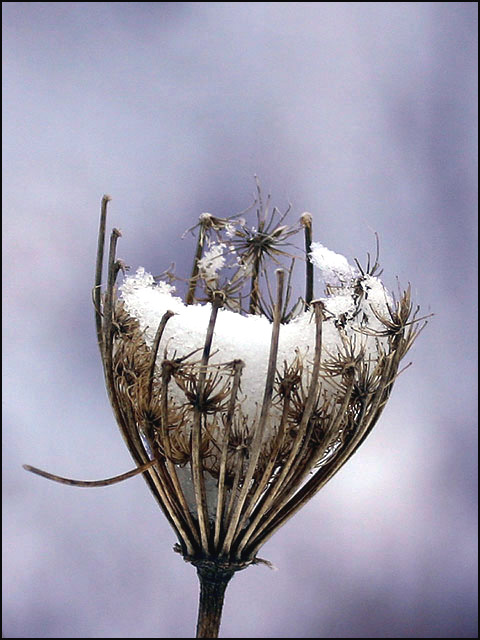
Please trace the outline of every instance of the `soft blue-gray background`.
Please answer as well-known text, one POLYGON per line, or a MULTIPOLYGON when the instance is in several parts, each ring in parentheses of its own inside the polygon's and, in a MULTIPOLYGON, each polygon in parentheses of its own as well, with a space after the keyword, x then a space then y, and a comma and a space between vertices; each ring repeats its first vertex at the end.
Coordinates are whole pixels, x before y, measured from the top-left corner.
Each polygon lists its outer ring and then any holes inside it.
POLYGON ((415 364, 402 375, 379 425, 361 450, 314 500, 266 545, 260 553, 280 570, 254 567, 236 576, 228 589, 222 631, 223 637, 476 637, 476 267, 476 3, 5 3, 4 12, 4 440, 4 637, 192 637, 196 617, 197 582, 194 570, 170 550, 176 539, 140 477, 114 487, 92 490, 64 487, 25 473, 20 465, 27 462, 70 477, 90 479, 116 474, 133 467, 108 406, 95 337, 91 297, 100 198, 111 193, 110 224, 122 228, 119 253, 129 264, 160 272, 174 260, 185 274, 191 262, 193 239, 180 237, 202 211, 228 216, 250 204, 256 173, 281 209, 291 200, 296 215, 307 209, 313 213, 317 239, 351 259, 373 249, 373 231, 380 233, 385 282, 392 288, 410 281, 423 312, 436 314, 410 354, 415 364))

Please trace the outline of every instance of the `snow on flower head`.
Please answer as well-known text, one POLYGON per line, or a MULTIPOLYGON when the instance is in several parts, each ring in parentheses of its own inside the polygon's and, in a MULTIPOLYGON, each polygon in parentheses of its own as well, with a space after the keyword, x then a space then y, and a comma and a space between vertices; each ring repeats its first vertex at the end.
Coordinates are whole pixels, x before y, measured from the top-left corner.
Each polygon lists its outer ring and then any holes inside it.
POLYGON ((312 215, 304 213, 299 224, 285 225, 286 212, 282 214, 257 189, 256 218, 251 226, 241 217, 221 218, 208 213, 200 216, 192 271, 189 279, 177 278, 178 289, 186 288, 186 295, 180 295, 169 282, 157 281, 142 268, 124 279, 117 298, 115 250, 110 254, 107 290, 102 298, 99 278, 94 291, 98 334, 110 396, 123 434, 136 461, 156 460, 159 464, 149 469, 150 487, 176 529, 186 559, 217 558, 243 566, 253 561, 260 545, 346 462, 373 427, 390 395, 401 360, 412 344, 418 331, 408 288, 397 302, 392 299, 378 277, 378 261, 371 267, 351 266, 345 257, 312 240, 312 215), (305 288, 295 294, 293 272, 300 258, 297 237, 304 227, 306 270, 305 288))
POLYGON ((358 270, 350 265, 346 257, 327 248, 319 242, 313 242, 310 258, 313 263, 322 273, 323 278, 326 283, 332 284, 336 284, 349 281, 358 274, 358 270))
MULTIPOLYGON (((236 233, 232 233, 233 222, 203 213, 200 217, 201 233, 204 245, 195 265, 190 285, 194 293, 194 304, 186 304, 175 294, 172 286, 162 281, 155 283, 153 277, 140 268, 135 275, 127 277, 120 289, 124 307, 138 322, 148 348, 152 348, 161 318, 169 309, 175 314, 165 327, 163 337, 167 352, 180 357, 203 350, 206 332, 212 310, 212 297, 218 287, 222 288, 222 302, 216 314, 213 348, 209 361, 212 365, 239 359, 245 364, 241 391, 244 398, 242 408, 245 418, 254 423, 257 419, 269 362, 270 339, 274 317, 272 283, 266 280, 266 289, 260 290, 260 279, 262 266, 266 277, 269 256, 278 266, 278 258, 288 253, 283 249, 291 232, 285 225, 266 227, 265 220, 257 219, 257 225, 247 228, 245 220, 237 221, 236 233), (236 256, 235 265, 226 265, 225 253, 236 256), (250 291, 250 304, 242 302, 250 291)), ((379 344, 387 346, 388 339, 381 335, 384 327, 380 318, 388 315, 392 300, 379 279, 352 266, 343 255, 330 250, 318 242, 311 242, 309 254, 318 280, 325 288, 324 295, 317 298, 324 308, 322 361, 327 362, 332 355, 344 351, 346 339, 351 340, 353 354, 368 353, 370 358, 376 358, 379 344)), ((310 305, 300 297, 290 310, 284 308, 278 344, 277 360, 289 366, 298 358, 306 359, 302 374, 306 380, 311 373, 311 357, 315 342, 315 326, 310 305)), ((180 406, 184 392, 182 386, 172 385, 170 392, 180 406)), ((334 387, 329 379, 322 380, 324 393, 334 394, 334 387)), ((266 424, 264 439, 275 433, 266 424)))

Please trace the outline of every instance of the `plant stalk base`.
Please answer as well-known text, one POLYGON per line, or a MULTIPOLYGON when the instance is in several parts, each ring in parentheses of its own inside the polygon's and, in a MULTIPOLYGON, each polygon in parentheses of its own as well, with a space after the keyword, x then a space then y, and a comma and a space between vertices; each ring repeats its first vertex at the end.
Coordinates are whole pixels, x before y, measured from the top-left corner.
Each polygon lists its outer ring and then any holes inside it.
POLYGON ((235 569, 226 568, 211 562, 205 562, 196 564, 200 585, 200 595, 196 638, 218 638, 220 624, 226 587, 235 573, 235 569))

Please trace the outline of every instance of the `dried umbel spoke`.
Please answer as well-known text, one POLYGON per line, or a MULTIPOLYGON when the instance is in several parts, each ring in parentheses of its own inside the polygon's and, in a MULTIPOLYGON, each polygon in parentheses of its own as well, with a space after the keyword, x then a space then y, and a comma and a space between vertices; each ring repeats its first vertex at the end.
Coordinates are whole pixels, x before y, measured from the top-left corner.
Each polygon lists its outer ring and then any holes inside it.
MULTIPOLYGON (((178 538, 175 549, 197 568, 201 589, 197 637, 217 637, 225 588, 235 572, 258 562, 258 549, 331 478, 354 453, 377 422, 399 374, 400 363, 424 325, 412 303, 410 286, 395 299, 387 292, 379 278, 378 237, 374 261, 369 255, 365 269, 313 240, 313 216, 305 212, 294 226, 286 224, 290 207, 282 214, 263 197, 257 182, 256 219, 252 227, 241 214, 224 218, 204 213, 192 230, 198 234, 190 278, 175 278, 170 270, 155 278, 140 268, 117 286, 118 273, 126 268, 115 256, 120 232, 114 228, 110 237, 105 282, 102 286, 108 196, 103 197, 93 295, 97 335, 108 393, 120 430, 138 469, 113 479, 79 486, 111 483, 141 472, 178 538), (305 288, 297 298, 293 291, 293 272, 301 257, 305 262, 305 288), (174 289, 186 282, 185 302, 174 289), (303 237, 304 248, 294 245, 295 236, 303 237)), ((30 471, 64 483, 80 484, 30 467, 30 471)))

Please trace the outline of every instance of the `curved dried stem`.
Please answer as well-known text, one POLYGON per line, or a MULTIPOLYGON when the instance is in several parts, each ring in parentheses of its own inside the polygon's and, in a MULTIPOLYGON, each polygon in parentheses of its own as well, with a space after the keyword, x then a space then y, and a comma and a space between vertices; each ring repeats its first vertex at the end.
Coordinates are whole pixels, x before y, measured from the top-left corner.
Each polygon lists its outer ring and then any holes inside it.
POLYGON ((37 475, 62 484, 79 487, 99 487, 112 485, 123 481, 140 474, 152 468, 156 461, 155 459, 145 464, 130 471, 110 478, 93 481, 76 480, 63 477, 53 474, 29 465, 23 465, 24 469, 37 475))
POLYGON ((257 509, 250 525, 245 533, 242 537, 243 538, 238 548, 238 556, 247 544, 250 537, 266 526, 269 519, 268 517, 263 526, 259 526, 260 521, 274 504, 277 496, 281 490, 290 471, 294 469, 299 460, 297 455, 307 429, 310 418, 316 403, 321 359, 322 343, 323 303, 317 300, 314 304, 314 311, 316 327, 315 340, 315 350, 311 381, 309 390, 301 422, 300 421, 295 439, 286 462, 283 466, 280 474, 276 480, 270 486, 262 502, 257 509))
POLYGON ((99 344, 100 352, 103 353, 103 339, 102 328, 101 305, 101 285, 103 266, 103 261, 105 238, 106 227, 107 205, 111 198, 110 196, 104 194, 101 204, 101 212, 98 237, 96 262, 95 283, 93 292, 94 300, 95 317, 98 343, 99 344))
POLYGON ((168 321, 174 314, 174 312, 167 310, 163 316, 158 326, 154 341, 152 348, 151 362, 150 363, 149 378, 147 394, 147 400, 148 404, 151 404, 153 384, 158 351, 161 339, 163 335, 166 325, 168 321))
POLYGON ((241 377, 245 363, 240 360, 235 360, 233 364, 234 375, 227 412, 224 422, 224 426, 220 448, 221 448, 220 468, 219 470, 217 502, 214 537, 214 549, 220 552, 219 545, 222 526, 226 495, 225 490, 225 481, 227 462, 229 438, 234 414, 241 377))
MULTIPOLYGON (((401 350, 398 345, 401 337, 397 335, 398 339, 395 346, 386 358, 384 367, 378 387, 369 404, 366 399, 361 402, 359 415, 356 420, 356 427, 347 444, 341 448, 339 454, 319 469, 310 480, 303 485, 283 507, 276 512, 273 518, 258 529, 248 548, 250 553, 255 554, 258 550, 270 537, 326 484, 352 455, 364 440, 377 421, 385 405, 391 389, 390 381, 396 374, 401 357, 401 350)), ((308 476, 308 469, 304 470, 304 477, 308 476)))
POLYGON ((214 296, 208 328, 202 357, 200 373, 199 372, 197 391, 197 401, 195 411, 194 423, 191 436, 192 462, 192 478, 194 489, 202 546, 203 550, 208 554, 209 546, 209 538, 208 534, 209 530, 203 462, 201 454, 202 424, 204 417, 203 405, 204 399, 204 389, 207 369, 218 311, 223 305, 223 297, 219 294, 214 296))
POLYGON ((172 461, 172 455, 168 430, 168 388, 170 377, 170 371, 164 366, 162 366, 162 380, 161 403, 161 427, 162 441, 165 451, 166 465, 169 472, 175 494, 180 505, 183 514, 191 532, 191 537, 199 548, 201 547, 198 529, 191 516, 189 507, 178 478, 175 465, 172 461))
POLYGON ((212 215, 205 213, 199 217, 199 230, 192 271, 189 281, 189 286, 185 301, 187 305, 193 304, 195 300, 195 292, 199 275, 199 262, 202 257, 206 236, 206 230, 211 225, 212 215))
POLYGON ((160 479, 162 475, 162 464, 157 460, 150 460, 136 426, 136 421, 131 408, 125 406, 120 402, 115 384, 115 377, 113 363, 113 333, 114 293, 115 281, 120 265, 115 259, 115 254, 117 241, 121 234, 118 230, 114 229, 111 235, 107 275, 107 288, 102 314, 101 307, 101 277, 103 262, 107 205, 110 198, 106 195, 102 200, 94 296, 95 300, 97 330, 100 325, 99 343, 107 391, 116 419, 125 442, 131 454, 137 465, 141 466, 152 463, 144 476, 152 492, 164 514, 176 533, 180 543, 185 552, 193 554, 194 548, 190 540, 190 534, 182 522, 182 517, 175 508, 160 479))
MULTIPOLYGON (((277 276, 277 301, 275 307, 275 313, 272 331, 269 360, 264 395, 259 420, 249 452, 249 464, 229 523, 222 550, 223 554, 228 554, 230 550, 236 531, 240 528, 239 522, 242 510, 247 497, 258 460, 260 454, 264 428, 267 421, 272 399, 277 359, 284 285, 284 271, 279 268, 276 272, 277 276)), ((235 484, 232 490, 232 500, 235 489, 235 484)))

